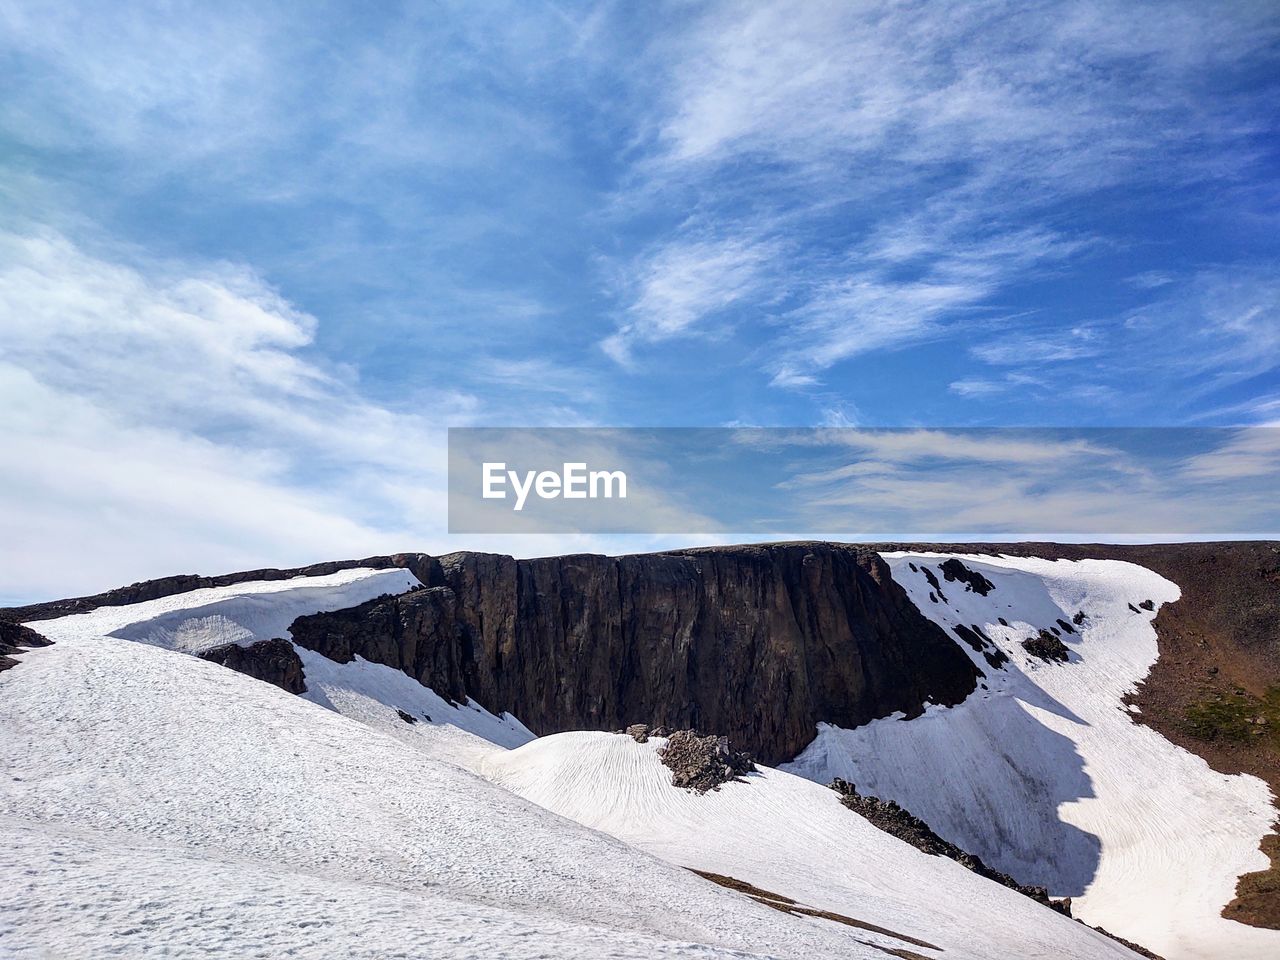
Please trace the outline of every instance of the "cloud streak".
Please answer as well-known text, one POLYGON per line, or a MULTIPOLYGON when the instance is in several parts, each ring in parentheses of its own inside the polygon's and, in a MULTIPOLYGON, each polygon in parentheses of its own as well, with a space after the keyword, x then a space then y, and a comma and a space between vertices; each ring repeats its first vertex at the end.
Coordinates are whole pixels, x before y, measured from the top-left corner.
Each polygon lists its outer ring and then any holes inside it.
MULTIPOLYGON (((763 370, 776 387, 817 387, 826 369, 865 354, 952 335, 979 310, 998 311, 997 296, 1058 270, 1068 259, 1100 252, 1099 239, 1063 218, 1060 204, 1107 189, 1177 188, 1240 176, 1259 156, 1246 146, 1250 136, 1271 128, 1263 91, 1218 102, 1218 111, 1203 110, 1203 77, 1254 66, 1280 31, 1280 22, 1261 5, 1241 5, 1226 17, 1191 3, 1131 5, 1122 17, 1105 4, 1041 5, 1034 8, 946 3, 831 5, 773 2, 709 7, 690 29, 656 48, 665 76, 649 126, 656 132, 654 153, 644 161, 637 195, 698 204, 698 231, 721 241, 763 228, 790 241, 776 269, 782 281, 765 294, 724 275, 738 310, 715 321, 721 328, 769 325, 774 329, 763 370)), ((713 312, 651 297, 644 326, 664 339, 704 333, 700 322, 713 312)), ((682 224, 631 270, 642 276, 649 264, 680 260, 689 243, 682 224)), ((638 326, 627 318, 606 344, 618 357, 638 326)), ((1135 282, 1154 290, 1168 278, 1152 270, 1135 282)))

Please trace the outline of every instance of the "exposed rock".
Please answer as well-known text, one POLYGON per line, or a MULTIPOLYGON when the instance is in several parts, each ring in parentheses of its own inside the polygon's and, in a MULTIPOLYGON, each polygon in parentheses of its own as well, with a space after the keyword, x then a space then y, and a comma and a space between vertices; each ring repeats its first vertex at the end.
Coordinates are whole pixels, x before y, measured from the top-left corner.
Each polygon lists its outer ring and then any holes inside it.
POLYGON ((1270 859, 1269 866, 1262 870, 1244 874, 1238 878, 1235 898, 1224 907, 1222 916, 1255 926, 1275 929, 1280 927, 1280 833, 1271 833, 1261 843, 1262 852, 1270 859))
MULTIPOLYGON (((724 730, 770 764, 790 759, 804 749, 819 719, 852 727, 899 709, 914 717, 925 698, 953 705, 974 689, 979 675, 962 650, 909 604, 873 551, 953 552, 1061 559, 1117 559, 1145 566, 1178 584, 1183 594, 1152 617, 1161 655, 1131 699, 1142 711, 1133 718, 1204 758, 1219 772, 1256 774, 1280 793, 1280 749, 1270 738, 1201 740, 1186 729, 1186 708, 1211 694, 1240 687, 1259 697, 1280 681, 1280 542, 1259 541, 1137 545, 1023 543, 842 545, 811 543, 721 548, 630 558, 564 557, 529 562, 475 553, 435 559, 416 553, 208 577, 189 575, 139 583, 98 595, 0 611, 17 622, 44 619, 214 586, 328 573, 356 566, 408 568, 431 587, 450 586, 458 595, 465 687, 492 710, 510 710, 540 734, 575 728, 620 729, 631 717, 648 716, 661 723, 724 730), (573 658, 586 653, 590 677, 578 682, 573 658)), ((1232 918, 1262 926, 1280 926, 1280 919, 1259 914, 1232 918)), ((941 586, 927 565, 919 566, 934 588, 941 586)), ((1088 618, 1082 609, 1070 618, 1078 628, 1088 618)))
MULTIPOLYGON (((1216 694, 1225 696, 1239 686, 1258 699, 1280 684, 1280 541, 1236 541, 1138 545, 1045 543, 884 545, 884 550, 946 551, 1072 560, 1109 559, 1139 564, 1179 585, 1180 599, 1162 604, 1151 620, 1160 653, 1148 674, 1126 701, 1140 709, 1133 721, 1153 728, 1172 742, 1204 758, 1213 769, 1225 774, 1247 773, 1261 778, 1280 794, 1280 738, 1258 736, 1243 742, 1221 737, 1210 740, 1199 738, 1186 722, 1188 709, 1216 694)), ((1234 921, 1280 930, 1280 888, 1277 884, 1267 907, 1229 914, 1234 921)), ((1131 604, 1134 615, 1143 612, 1131 604)))
POLYGON ((13 655, 20 653, 25 649, 49 646, 52 642, 36 631, 14 620, 0 619, 0 672, 17 665, 20 661, 13 659, 13 655))
POLYGON ((649 728, 647 724, 633 724, 626 728, 625 733, 633 738, 640 743, 646 743, 649 739, 649 728))
POLYGON ((1069 650, 1060 638, 1045 630, 1041 630, 1037 637, 1022 641, 1023 648, 1030 654, 1046 662, 1069 662, 1069 650))
POLYGON ((980 652, 985 648, 986 644, 981 636, 974 630, 962 624, 953 625, 953 631, 968 645, 976 652, 980 652))
POLYGON ((957 624, 952 628, 957 635, 976 652, 981 653, 988 664, 994 669, 1001 669, 1009 660, 1007 654, 996 646, 985 634, 979 626, 975 624, 970 628, 962 624, 957 624))
POLYGON ((1104 928, 1099 926, 1093 926, 1092 929, 1115 941, 1128 948, 1128 949, 1149 960, 1164 960, 1164 958, 1138 944, 1112 933, 1104 928))
POLYGON ((936 576, 928 566, 925 566, 922 571, 927 581, 932 588, 930 596, 936 603, 940 597, 942 602, 948 602, 946 597, 941 588, 940 583, 936 576))
POLYGON ((402 709, 397 708, 397 713, 400 719, 406 723, 412 725, 417 723, 418 719, 402 709))
POLYGON ((358 655, 369 661, 401 670, 452 703, 466 702, 469 689, 464 675, 469 666, 469 651, 458 620, 455 593, 446 587, 430 587, 395 596, 385 595, 348 609, 298 617, 289 629, 295 643, 340 663, 349 663, 358 655))
POLYGON ((1154 610, 1154 602, 1150 599, 1146 599, 1139 604, 1140 608, 1149 612, 1154 610))
POLYGON ((202 651, 198 654, 200 658, 217 663, 236 671, 272 684, 290 693, 300 694, 306 691, 303 665, 293 645, 287 640, 276 638, 256 642, 246 646, 230 643, 202 651))
POLYGON ((666 746, 659 748, 658 753, 664 764, 671 769, 673 786, 692 789, 700 793, 718 789, 722 784, 741 779, 745 774, 757 770, 749 753, 730 750, 728 738, 721 736, 699 736, 695 730, 679 730, 668 735, 666 746))
POLYGON ((374 600, 347 611, 302 617, 290 628, 295 642, 344 663, 356 655, 403 671, 452 701, 472 698, 494 713, 509 711, 538 735, 576 729, 621 730, 635 717, 649 717, 652 727, 718 729, 768 764, 796 757, 812 739, 820 720, 850 728, 897 711, 918 717, 926 701, 953 706, 975 689, 978 671, 954 641, 915 608, 878 555, 861 547, 823 544, 776 544, 612 558, 586 555, 527 560, 473 553, 451 554, 429 564, 429 589, 374 600))
MULTIPOLYGON (((791 897, 772 892, 736 878, 693 868, 685 868, 707 880, 750 897, 757 902, 781 912, 795 916, 810 917, 838 923, 897 939, 909 944, 934 951, 942 951, 941 947, 924 940, 881 926, 830 911, 817 909, 800 904, 791 897)), ((922 954, 912 951, 888 947, 878 948, 886 954, 908 960, 928 960, 922 954)))
POLYGON ((1075 634, 1076 632, 1074 626, 1063 619, 1059 618, 1056 621, 1063 631, 1069 634, 1075 634))
POLYGON ((1071 915, 1071 899, 1052 900, 1044 887, 1021 884, 1008 875, 990 868, 978 857, 941 838, 922 820, 892 801, 859 794, 853 783, 837 778, 829 786, 839 794, 841 804, 868 820, 874 826, 930 855, 948 857, 982 877, 995 881, 1067 916, 1071 915))
POLYGON ((949 582, 961 582, 965 584, 967 589, 982 596, 986 596, 991 590, 995 589, 994 584, 979 572, 969 569, 959 559, 952 557, 942 563, 940 567, 944 575, 945 580, 949 582))

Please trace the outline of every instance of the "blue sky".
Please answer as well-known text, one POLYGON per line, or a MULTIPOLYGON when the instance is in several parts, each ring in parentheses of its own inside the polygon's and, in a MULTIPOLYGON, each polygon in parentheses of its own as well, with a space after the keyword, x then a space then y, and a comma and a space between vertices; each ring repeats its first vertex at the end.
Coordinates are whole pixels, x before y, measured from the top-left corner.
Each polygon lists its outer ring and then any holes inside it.
POLYGON ((560 4, 47 4, 0 1, 0 438, 14 455, 0 480, 0 533, 10 545, 0 596, 99 588, 143 576, 408 548, 497 547, 518 552, 645 548, 636 540, 459 542, 444 536, 444 425, 1088 426, 1255 425, 1280 421, 1280 12, 1272 2, 560 4))

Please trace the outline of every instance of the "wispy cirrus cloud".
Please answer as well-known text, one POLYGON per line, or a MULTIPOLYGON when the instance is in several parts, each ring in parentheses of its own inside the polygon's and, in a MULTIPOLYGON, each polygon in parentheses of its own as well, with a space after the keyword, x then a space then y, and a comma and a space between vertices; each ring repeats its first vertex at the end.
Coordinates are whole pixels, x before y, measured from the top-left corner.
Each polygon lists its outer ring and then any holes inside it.
POLYGON ((663 246, 634 265, 622 281, 630 290, 623 323, 601 344, 606 353, 620 363, 628 363, 634 343, 654 343, 693 333, 706 333, 703 321, 712 320, 730 307, 768 302, 771 277, 776 276, 779 242, 740 237, 712 239, 685 238, 663 246))
MULTIPOLYGON (((980 310, 999 310, 997 298, 1104 249, 1108 241, 1063 215, 1062 205, 1110 189, 1172 188, 1241 176, 1264 155, 1251 139, 1275 128, 1262 89, 1243 90, 1204 109, 1204 77, 1254 67, 1280 32, 1280 23, 1262 4, 1243 5, 1224 18, 1194 4, 1138 4, 1119 17, 1103 3, 1027 7, 908 3, 836 6, 774 2, 751 6, 712 5, 682 34, 655 44, 654 56, 671 79, 660 87, 650 117, 655 149, 639 166, 637 195, 700 205, 703 228, 726 238, 763 225, 787 232, 789 251, 777 267, 787 296, 763 302, 740 298, 741 312, 719 318, 720 327, 774 327, 764 371, 775 386, 816 388, 829 368, 860 355, 952 335, 980 310)), ((701 334, 698 316, 657 305, 672 322, 664 337, 701 334)), ((1168 271, 1142 274, 1139 289, 1156 289, 1168 271)), ((666 242, 674 256, 685 242, 677 228, 666 242)), ((1059 351, 1081 350, 1069 333, 1059 351)), ((628 341, 626 319, 616 336, 628 341)))
MULTIPOLYGON (((1114 401, 1139 384, 1158 396, 1168 390, 1184 403, 1280 369, 1280 282, 1273 266, 1245 263, 1226 267, 1204 268, 1177 279, 1168 278, 1149 288, 1155 296, 1144 305, 1115 316, 1094 318, 1087 323, 1064 328, 1008 331, 992 330, 989 340, 970 348, 969 354, 982 363, 1008 371, 985 381, 994 395, 996 386, 1040 383, 1090 385, 1092 389, 1106 391, 1114 401)), ((1235 409, 1252 410, 1258 404, 1248 403, 1235 409)))

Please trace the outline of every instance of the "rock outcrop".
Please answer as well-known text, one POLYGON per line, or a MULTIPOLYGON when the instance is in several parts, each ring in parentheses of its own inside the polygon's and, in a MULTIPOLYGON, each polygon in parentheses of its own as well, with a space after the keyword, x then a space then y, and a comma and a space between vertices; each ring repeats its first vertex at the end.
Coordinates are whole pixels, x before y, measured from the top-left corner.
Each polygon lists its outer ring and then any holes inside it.
POLYGON ((865 548, 831 544, 775 544, 612 558, 592 554, 520 561, 506 556, 466 553, 441 556, 418 575, 429 587, 347 610, 301 618, 291 628, 295 642, 344 663, 355 655, 402 670, 450 700, 472 699, 494 712, 510 711, 538 735, 576 729, 618 730, 641 718, 670 729, 716 729, 769 765, 792 759, 812 740, 820 720, 850 727, 896 712, 918 716, 926 702, 957 704, 975 688, 978 672, 954 641, 916 609, 877 554, 865 548))
POLYGON ((694 730, 681 730, 669 734, 665 745, 657 751, 662 761, 672 772, 672 785, 705 793, 709 790, 719 790, 721 785, 741 779, 745 774, 756 771, 756 766, 748 753, 731 750, 727 737, 701 736, 694 730))
POLYGON ((472 668, 471 648, 463 634, 454 591, 446 587, 430 587, 395 596, 385 595, 348 609, 299 617, 289 629, 294 642, 339 663, 350 663, 356 656, 403 671, 452 703, 465 702, 469 694, 465 674, 472 668))
POLYGON ((290 693, 299 694, 306 692, 303 665, 292 643, 284 639, 276 638, 256 642, 246 646, 230 643, 201 651, 198 656, 276 686, 290 693))
POLYGON ((1047 662, 1059 662, 1064 663, 1069 661, 1069 650, 1061 639, 1047 630, 1042 629, 1036 637, 1022 641, 1021 645, 1029 654, 1047 662))
POLYGON ((12 620, 0 619, 0 672, 15 666, 20 662, 12 657, 26 649, 51 645, 51 641, 32 629, 12 620))
POLYGON ((980 573, 969 568, 960 560, 954 557, 946 560, 940 566, 946 581, 963 583, 968 590, 982 596, 986 596, 994 587, 990 580, 980 573))

